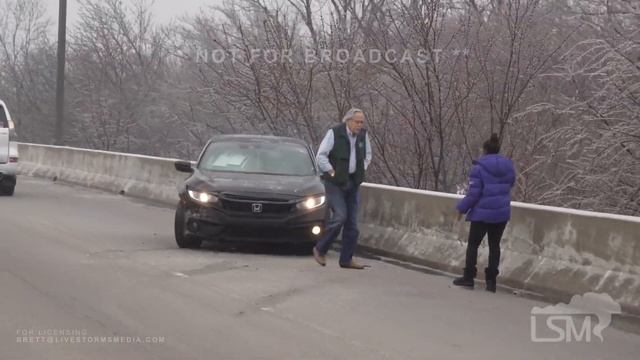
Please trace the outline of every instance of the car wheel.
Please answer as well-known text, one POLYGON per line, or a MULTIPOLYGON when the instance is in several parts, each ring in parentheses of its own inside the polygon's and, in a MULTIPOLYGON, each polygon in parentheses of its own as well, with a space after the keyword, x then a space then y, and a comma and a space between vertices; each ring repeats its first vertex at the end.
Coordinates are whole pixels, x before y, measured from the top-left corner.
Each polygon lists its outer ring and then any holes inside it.
POLYGON ((185 213, 184 208, 181 201, 179 202, 176 209, 174 226, 176 242, 179 248, 198 248, 202 245, 202 240, 192 235, 185 234, 185 213))
POLYGON ((0 194, 2 195, 9 196, 13 196, 15 191, 15 185, 9 185, 7 186, 1 186, 0 189, 0 194))

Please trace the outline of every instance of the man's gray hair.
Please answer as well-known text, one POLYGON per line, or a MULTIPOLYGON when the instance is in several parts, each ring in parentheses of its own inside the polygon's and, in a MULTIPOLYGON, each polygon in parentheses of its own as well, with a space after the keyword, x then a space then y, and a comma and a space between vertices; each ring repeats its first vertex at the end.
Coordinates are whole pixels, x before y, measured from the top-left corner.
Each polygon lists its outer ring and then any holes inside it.
POLYGON ((344 123, 351 119, 356 113, 360 113, 364 114, 364 112, 360 109, 356 108, 352 108, 347 111, 342 120, 343 124, 344 123))

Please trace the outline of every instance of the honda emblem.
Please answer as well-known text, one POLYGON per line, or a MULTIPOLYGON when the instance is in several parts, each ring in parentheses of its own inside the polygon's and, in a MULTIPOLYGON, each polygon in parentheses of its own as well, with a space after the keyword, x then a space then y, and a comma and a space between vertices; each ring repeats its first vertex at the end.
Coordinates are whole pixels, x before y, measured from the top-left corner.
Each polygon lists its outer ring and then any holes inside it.
POLYGON ((253 213, 261 213, 262 211, 262 204, 260 203, 253 203, 252 205, 252 209, 253 213))

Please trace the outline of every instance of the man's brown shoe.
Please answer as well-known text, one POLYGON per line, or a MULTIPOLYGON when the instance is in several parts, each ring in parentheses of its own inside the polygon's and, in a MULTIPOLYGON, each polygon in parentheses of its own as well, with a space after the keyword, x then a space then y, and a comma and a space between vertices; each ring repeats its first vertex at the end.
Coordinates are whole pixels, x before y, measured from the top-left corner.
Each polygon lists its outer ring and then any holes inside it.
POLYGON ((325 256, 321 255, 319 251, 317 250, 315 246, 313 248, 313 256, 317 263, 322 266, 326 266, 326 260, 325 256))
POLYGON ((342 268, 351 269, 356 269, 360 270, 369 267, 368 265, 363 265, 359 264, 353 260, 350 263, 346 264, 340 264, 341 269, 342 268))

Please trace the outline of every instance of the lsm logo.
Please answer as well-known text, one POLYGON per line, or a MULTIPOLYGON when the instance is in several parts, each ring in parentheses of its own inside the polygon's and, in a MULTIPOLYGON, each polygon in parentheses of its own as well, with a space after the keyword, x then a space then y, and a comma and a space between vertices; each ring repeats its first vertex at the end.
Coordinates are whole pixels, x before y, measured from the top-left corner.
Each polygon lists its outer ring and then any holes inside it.
POLYGON ((562 303, 541 308, 535 306, 531 311, 531 341, 548 343, 567 342, 591 342, 593 334, 603 342, 602 331, 610 325, 612 314, 621 314, 621 307, 609 295, 589 292, 582 295, 574 295, 569 304, 562 303), (592 326, 593 319, 597 319, 597 324, 592 326))

